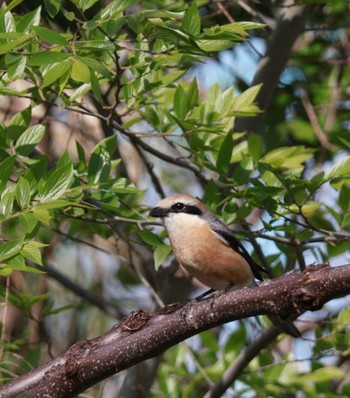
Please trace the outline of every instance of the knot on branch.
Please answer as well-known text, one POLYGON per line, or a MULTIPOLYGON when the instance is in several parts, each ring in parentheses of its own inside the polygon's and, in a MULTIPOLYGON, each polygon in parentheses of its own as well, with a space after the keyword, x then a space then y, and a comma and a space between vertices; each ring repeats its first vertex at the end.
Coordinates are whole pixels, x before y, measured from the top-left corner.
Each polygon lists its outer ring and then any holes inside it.
POLYGON ((137 331, 144 327, 144 326, 148 321, 151 317, 151 313, 141 310, 136 312, 132 312, 128 317, 123 318, 118 326, 124 331, 133 332, 137 331))
POLYGON ((300 314, 308 310, 312 311, 319 310, 324 305, 325 301, 324 293, 322 295, 322 288, 320 289, 323 279, 319 274, 323 270, 330 269, 330 265, 326 263, 319 265, 311 265, 306 268, 302 273, 302 279, 299 281, 297 286, 292 287, 290 292, 291 302, 296 311, 297 314, 300 314))
POLYGON ((81 362, 86 354, 93 346, 92 341, 84 340, 77 343, 70 347, 66 354, 65 372, 68 378, 72 379, 76 378, 79 368, 81 362))

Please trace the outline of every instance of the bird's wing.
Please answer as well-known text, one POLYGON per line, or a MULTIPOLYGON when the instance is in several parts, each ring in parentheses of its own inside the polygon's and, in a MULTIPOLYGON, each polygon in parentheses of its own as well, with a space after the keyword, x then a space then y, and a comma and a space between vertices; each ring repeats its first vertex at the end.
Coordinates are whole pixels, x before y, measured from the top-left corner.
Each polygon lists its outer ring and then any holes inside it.
POLYGON ((261 281, 263 280, 261 273, 262 272, 269 275, 269 272, 263 267, 256 263, 253 259, 239 240, 235 237, 230 229, 223 224, 220 223, 219 228, 213 228, 213 230, 219 237, 223 242, 229 246, 235 251, 239 253, 247 262, 251 268, 252 271, 255 278, 261 281))

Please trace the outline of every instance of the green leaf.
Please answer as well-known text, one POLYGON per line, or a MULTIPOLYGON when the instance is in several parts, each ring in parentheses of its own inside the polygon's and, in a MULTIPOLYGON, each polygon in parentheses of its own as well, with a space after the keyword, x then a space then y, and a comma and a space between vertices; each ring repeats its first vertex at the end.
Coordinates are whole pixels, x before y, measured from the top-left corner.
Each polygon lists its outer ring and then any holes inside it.
POLYGON ((303 168, 303 164, 307 159, 311 157, 314 151, 312 149, 308 149, 303 146, 296 146, 292 147, 280 147, 270 151, 264 156, 259 161, 277 168, 296 169, 303 168))
POLYGON ((33 26, 35 26, 39 25, 40 21, 41 13, 41 6, 39 6, 39 7, 32 11, 27 13, 18 21, 17 26, 17 31, 19 32, 28 33, 33 26))
POLYGON ((58 168, 53 172, 45 184, 43 189, 38 199, 42 202, 49 200, 56 199, 64 195, 64 194, 71 184, 73 177, 73 166, 71 162, 69 162, 58 168))
POLYGON ((122 12, 134 5, 138 3, 141 0, 119 0, 117 1, 113 1, 104 8, 101 13, 101 17, 102 19, 106 18, 110 19, 115 17, 117 14, 122 12))
POLYGON ((66 9, 62 8, 61 10, 63 15, 64 15, 67 20, 72 22, 73 20, 74 22, 75 17, 75 13, 72 11, 67 11, 66 9))
POLYGON ((345 177, 349 178, 350 176, 350 156, 348 156, 336 162, 328 171, 325 175, 324 180, 327 181, 337 178, 345 178, 345 177))
POLYGON ((103 103, 103 99, 101 91, 101 89, 98 78, 96 76, 96 72, 95 74, 92 70, 90 75, 91 79, 91 87, 97 99, 101 104, 103 103))
MULTIPOLYGON (((68 102, 69 104, 73 103, 79 98, 83 96, 88 92, 91 90, 91 84, 89 83, 84 83, 79 86, 69 98, 68 102)), ((79 80, 75 79, 73 79, 77 81, 79 80)), ((74 77, 72 76, 71 76, 72 78, 74 77)))
POLYGON ((12 79, 13 80, 20 79, 24 77, 25 69, 26 67, 27 57, 22 55, 23 56, 16 56, 8 55, 7 58, 8 60, 11 56, 13 58, 13 62, 9 65, 8 70, 8 77, 12 79))
POLYGON ((15 165, 16 157, 17 156, 13 155, 3 160, 0 164, 0 194, 4 191, 4 187, 5 188, 9 178, 12 174, 14 165, 15 165))
POLYGON ((188 103, 189 110, 192 110, 198 103, 199 98, 197 80, 195 79, 193 79, 190 85, 187 93, 188 103))
POLYGON ((172 252, 171 246, 162 244, 162 245, 157 245, 154 251, 154 257, 155 269, 158 270, 161 265, 163 265, 164 262, 172 252))
POLYGON ((14 199, 15 195, 14 192, 7 190, 5 190, 1 197, 0 206, 0 211, 3 216, 7 217, 11 213, 13 206, 14 199))
MULTIPOLYGON (((38 209, 37 207, 33 209, 33 214, 36 219, 40 222, 45 225, 49 225, 50 219, 50 214, 48 210, 48 209, 43 208, 43 205, 39 205, 41 206, 38 209)), ((29 230, 28 232, 30 232, 29 230)))
POLYGON ((136 193, 138 192, 138 188, 132 183, 125 178, 118 178, 109 189, 111 191, 117 193, 136 193))
POLYGON ((15 114, 11 119, 8 125, 7 130, 8 135, 10 139, 15 140, 17 140, 24 131, 28 128, 31 118, 31 110, 30 106, 19 113, 15 114))
POLYGON ((78 2, 78 6, 84 11, 92 7, 98 0, 79 0, 78 2))
POLYGON ((19 47, 23 46, 23 44, 32 40, 34 36, 34 34, 23 34, 18 38, 16 39, 4 44, 0 44, 0 54, 5 54, 9 52, 10 51, 14 51, 19 49, 19 47))
POLYGON ((36 216, 32 213, 24 213, 19 216, 19 220, 20 224, 27 233, 31 233, 34 229, 38 223, 38 220, 36 216))
POLYGON ((182 27, 185 31, 193 36, 199 35, 201 27, 201 22, 197 6, 195 1, 193 1, 192 5, 188 8, 185 14, 184 18, 182 22, 182 27))
POLYGON ((311 200, 304 203, 301 208, 301 213, 307 218, 311 217, 320 207, 321 205, 322 204, 314 201, 312 201, 311 200))
POLYGON ((21 209, 23 209, 27 207, 30 199, 30 186, 27 180, 22 177, 20 177, 16 185, 16 199, 21 209))
POLYGON ((350 207, 350 199, 349 201, 350 195, 350 186, 346 184, 344 184, 341 188, 339 193, 339 197, 338 202, 340 206, 343 211, 344 212, 348 211, 350 207))
POLYGON ((189 105, 188 98, 184 90, 181 85, 178 85, 174 95, 173 109, 178 118, 183 119, 186 115, 189 109, 189 105))
POLYGON ((111 157, 114 152, 116 148, 116 136, 112 136, 105 139, 96 145, 92 152, 91 156, 89 160, 88 169, 88 181, 93 184, 105 181, 108 179, 110 173, 111 167, 111 157))
POLYGON ((75 58, 72 65, 71 74, 71 78, 76 81, 86 83, 90 83, 90 70, 88 66, 82 61, 78 58, 75 58))
POLYGON ((6 242, 0 245, 0 261, 3 261, 17 254, 21 249, 23 245, 23 240, 19 239, 18 239, 7 242, 6 242))
POLYGON ((53 18, 57 15, 60 10, 60 5, 61 1, 57 0, 44 0, 44 4, 47 11, 50 17, 53 18))
POLYGON ((20 252, 24 257, 32 261, 37 264, 42 265, 42 257, 41 253, 40 248, 46 246, 46 245, 36 241, 27 241, 29 242, 25 242, 20 252))
MULTIPOLYGON (((68 200, 62 199, 57 199, 55 198, 51 199, 49 198, 42 202, 37 204, 35 209, 35 214, 37 213, 36 211, 49 210, 55 210, 68 207, 72 205, 72 202, 68 200)), ((33 212, 34 214, 34 209, 33 212)))
POLYGON ((223 173, 227 171, 231 161, 232 151, 233 151, 234 143, 231 130, 226 135, 220 147, 219 152, 217 158, 216 165, 219 173, 223 173))
POLYGON ((335 325, 337 330, 340 331, 341 331, 347 328, 350 323, 350 308, 346 308, 342 310, 341 310, 336 319, 335 325))
POLYGON ((206 52, 216 52, 231 49, 234 45, 231 40, 212 40, 198 39, 200 40, 196 40, 196 43, 200 49, 206 52))
POLYGON ((264 143, 262 138, 260 134, 258 134, 250 133, 248 137, 248 150, 253 159, 254 162, 257 162, 261 158, 263 151, 264 147, 264 143))
POLYGON ((31 66, 39 66, 57 63, 58 62, 63 61, 70 57, 70 54, 66 53, 59 52, 53 51, 44 51, 35 54, 29 58, 27 64, 31 66))
MULTIPOLYGON (((79 59, 87 65, 91 71, 93 71, 97 72, 107 79, 111 79, 112 78, 111 74, 107 68, 99 61, 90 57, 79 57, 79 59)), ((110 51, 116 50, 115 49, 113 45, 110 51)), ((107 48, 103 50, 107 51, 107 48)), ((109 44, 110 46, 110 42, 108 42, 109 44)))
POLYGON ((65 61, 54 64, 46 69, 44 73, 43 80, 42 88, 44 88, 50 85, 57 80, 69 73, 72 67, 73 61, 70 57, 69 59, 65 60, 65 61))
MULTIPOLYGON (((38 273, 42 273, 42 271, 41 271, 36 268, 25 265, 25 261, 24 256, 18 253, 7 261, 6 268, 12 270, 16 270, 20 271, 38 273)), ((1 269, 1 272, 4 272, 4 269, 1 269)), ((0 266, 1 267, 2 263, 0 266)))
POLYGON ((159 236, 148 230, 147 230, 139 232, 139 235, 143 242, 144 242, 150 246, 156 247, 160 245, 164 245, 162 240, 159 237, 159 236))
POLYGON ((234 103, 235 103, 234 110, 236 112, 240 112, 244 113, 246 112, 250 112, 251 108, 251 106, 255 100, 257 95, 259 92, 262 86, 262 84, 260 84, 249 88, 243 92, 243 93, 236 97, 234 103))
POLYGON ((45 125, 38 124, 29 128, 23 132, 17 141, 15 147, 17 153, 23 156, 26 156, 30 154, 38 143, 40 142, 45 133, 45 125))
POLYGON ((325 383, 334 381, 336 379, 340 379, 344 378, 347 374, 343 370, 338 367, 332 366, 327 366, 317 369, 310 373, 303 375, 298 375, 297 381, 302 384, 305 383, 325 383))
POLYGON ((76 149, 78 156, 79 161, 83 163, 87 162, 86 161, 85 151, 83 146, 77 141, 76 142, 76 149))

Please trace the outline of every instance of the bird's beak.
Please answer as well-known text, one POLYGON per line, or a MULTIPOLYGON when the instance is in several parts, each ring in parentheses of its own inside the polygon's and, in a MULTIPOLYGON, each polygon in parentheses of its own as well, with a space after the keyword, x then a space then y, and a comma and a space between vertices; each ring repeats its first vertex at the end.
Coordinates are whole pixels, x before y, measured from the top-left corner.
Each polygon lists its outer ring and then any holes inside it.
POLYGON ((153 217, 158 218, 162 218, 166 217, 167 213, 168 213, 167 209, 159 207, 154 207, 150 212, 150 216, 153 217))

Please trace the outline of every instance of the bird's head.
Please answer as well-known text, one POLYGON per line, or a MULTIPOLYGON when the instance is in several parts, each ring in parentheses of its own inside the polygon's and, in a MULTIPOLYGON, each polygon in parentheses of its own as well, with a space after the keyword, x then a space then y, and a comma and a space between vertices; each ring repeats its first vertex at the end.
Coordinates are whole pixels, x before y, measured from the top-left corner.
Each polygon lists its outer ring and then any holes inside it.
POLYGON ((185 214, 189 216, 195 216, 200 217, 208 212, 207 208, 201 200, 193 196, 185 194, 176 194, 167 197, 160 201, 157 207, 153 208, 150 213, 150 216, 158 218, 175 218, 176 215, 185 214))

